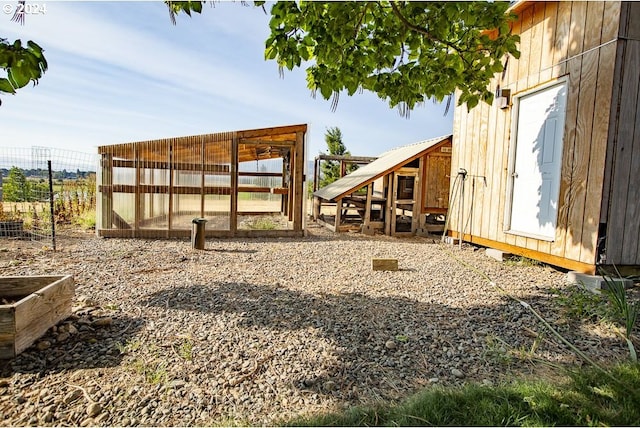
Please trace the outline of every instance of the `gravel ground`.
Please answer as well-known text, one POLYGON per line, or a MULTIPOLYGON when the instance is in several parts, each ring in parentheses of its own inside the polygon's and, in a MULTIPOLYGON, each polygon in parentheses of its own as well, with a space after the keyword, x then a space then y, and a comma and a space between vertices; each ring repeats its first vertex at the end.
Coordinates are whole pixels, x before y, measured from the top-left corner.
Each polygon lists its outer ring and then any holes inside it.
POLYGON ((570 323, 559 309, 553 289, 566 287, 564 274, 546 266, 521 266, 497 262, 472 246, 450 247, 426 238, 397 239, 381 236, 367 237, 356 234, 335 235, 322 228, 309 228, 309 237, 293 239, 208 240, 206 251, 191 250, 189 240, 98 239, 89 234, 61 239, 58 253, 20 241, 0 241, 1 275, 73 274, 76 285, 73 316, 52 329, 33 346, 11 361, 0 361, 0 425, 148 425, 152 426, 229 424, 272 425, 287 418, 381 400, 397 400, 431 384, 496 383, 519 375, 540 375, 530 357, 568 365, 581 363, 562 345, 558 345, 550 334, 544 334, 540 322, 520 304, 502 295, 481 276, 457 262, 452 255, 488 274, 495 282, 537 309, 547 320, 593 358, 610 361, 627 357, 626 345, 605 326, 570 323), (398 258, 400 272, 380 272, 371 270, 372 257, 398 258))

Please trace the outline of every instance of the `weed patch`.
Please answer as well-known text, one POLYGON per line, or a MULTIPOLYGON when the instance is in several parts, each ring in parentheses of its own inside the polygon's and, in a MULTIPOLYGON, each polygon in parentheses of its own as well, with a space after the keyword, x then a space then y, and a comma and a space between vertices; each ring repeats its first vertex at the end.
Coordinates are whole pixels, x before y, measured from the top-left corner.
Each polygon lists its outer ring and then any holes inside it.
POLYGON ((272 219, 268 218, 264 217, 266 218, 259 218, 253 221, 249 224, 250 229, 261 230, 273 230, 277 229, 278 225, 272 219))

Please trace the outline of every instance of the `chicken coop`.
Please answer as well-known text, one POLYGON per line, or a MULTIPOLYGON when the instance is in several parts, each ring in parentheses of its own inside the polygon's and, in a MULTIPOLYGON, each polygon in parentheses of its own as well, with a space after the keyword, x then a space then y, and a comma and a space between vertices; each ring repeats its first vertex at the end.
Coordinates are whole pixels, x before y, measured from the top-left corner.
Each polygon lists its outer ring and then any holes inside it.
POLYGON ((402 236, 440 232, 444 229, 444 221, 431 222, 446 215, 449 201, 452 137, 447 135, 396 148, 382 154, 374 160, 322 188, 314 191, 313 219, 335 232, 358 231, 367 234, 382 233, 393 236, 402 236))
POLYGON ((99 237, 143 237, 152 238, 189 237, 194 218, 206 219, 206 237, 258 236, 301 236, 304 230, 305 148, 307 124, 245 130, 99 146, 100 165, 97 178, 98 190, 96 228, 99 237))

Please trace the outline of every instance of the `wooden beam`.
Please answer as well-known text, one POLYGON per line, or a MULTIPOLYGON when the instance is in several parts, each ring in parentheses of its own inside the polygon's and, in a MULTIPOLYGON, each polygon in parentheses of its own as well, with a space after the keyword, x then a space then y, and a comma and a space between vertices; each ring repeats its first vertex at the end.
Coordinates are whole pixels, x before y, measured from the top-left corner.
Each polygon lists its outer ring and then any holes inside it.
POLYGON ((367 187, 367 191, 365 205, 365 212, 363 221, 363 230, 365 229, 364 228, 368 228, 370 224, 371 210, 373 191, 373 183, 370 183, 367 187))
MULTIPOLYGON (((288 162, 287 158, 283 158, 282 169, 282 184, 287 186, 287 188, 291 188, 290 180, 290 176, 287 175, 288 162)), ((283 215, 288 216, 288 208, 289 192, 281 196, 281 211, 283 215)))
MULTIPOLYGON (((154 195, 152 194, 144 194, 146 195, 142 198, 144 199, 146 204, 148 204, 149 210, 149 212, 148 217, 144 215, 143 216, 143 222, 147 221, 149 218, 153 218, 155 216, 155 212, 154 195)), ((153 185, 155 182, 155 174, 151 173, 150 175, 149 173, 149 185, 153 185)), ((144 213, 147 210, 143 210, 143 215, 144 213)))
POLYGON ((324 160, 343 161, 348 164, 351 163, 355 164, 364 163, 369 163, 377 159, 377 157, 357 156, 335 155, 321 155, 316 156, 315 160, 319 161, 324 160))
POLYGON ((136 189, 134 195, 134 229, 139 229, 139 227, 142 215, 141 211, 142 207, 141 206, 142 202, 141 197, 141 192, 139 191, 140 183, 140 179, 141 169, 138 161, 140 156, 138 147, 134 145, 134 157, 136 166, 135 173, 135 185, 136 189))
POLYGON ((238 194, 239 192, 238 185, 238 167, 239 163, 238 156, 239 156, 238 149, 238 138, 234 135, 231 146, 231 188, 230 190, 231 194, 230 209, 231 209, 230 216, 230 230, 234 235, 237 229, 238 194))
POLYGON ((391 188, 391 197, 390 201, 391 213, 390 220, 391 226, 390 235, 395 237, 396 232, 397 220, 396 199, 398 187, 398 176, 396 173, 392 173, 392 177, 393 185, 389 188, 391 188))
POLYGON ((340 225, 337 231, 340 233, 347 232, 359 232, 362 225, 351 223, 340 225))
POLYGON ((320 170, 319 172, 320 166, 320 161, 318 157, 316 157, 314 161, 314 171, 313 190, 314 192, 318 190, 319 182, 319 176, 320 170))
POLYGON ((288 178, 289 182, 288 185, 289 191, 287 197, 287 204, 286 209, 288 221, 293 221, 294 194, 295 190, 294 179, 294 170, 293 172, 294 165, 294 161, 295 153, 291 152, 287 159, 288 165, 288 178))
MULTIPOLYGON (((470 235, 466 233, 463 237, 464 241, 486 247, 493 248, 514 254, 526 257, 556 266, 584 273, 594 274, 595 270, 595 265, 580 262, 553 255, 548 253, 544 253, 536 250, 532 250, 505 243, 470 235)), ((454 238, 460 238, 460 233, 451 230, 448 234, 454 238)))
POLYGON ((257 177, 277 177, 282 178, 282 173, 275 172, 243 172, 242 171, 238 172, 239 177, 240 176, 257 177))
POLYGON ((422 227, 425 224, 422 220, 422 212, 424 192, 424 187, 426 187, 426 180, 423 179, 425 175, 425 155, 419 159, 419 171, 414 182, 414 197, 415 201, 414 208, 412 212, 412 232, 415 233, 417 229, 422 227))
MULTIPOLYGON (((219 173, 222 175, 229 175, 229 166, 222 164, 204 164, 204 162, 194 163, 178 162, 173 165, 173 170, 178 171, 189 171, 198 172, 202 171, 210 173, 219 173)), ((142 160, 129 160, 113 159, 113 167, 126 168, 164 169, 170 169, 169 163, 165 161, 161 162, 142 160)))
POLYGON ((286 195, 288 192, 288 188, 286 187, 279 187, 277 188, 270 188, 270 193, 275 194, 282 195, 286 195))
POLYGON ((336 232, 337 229, 336 229, 335 225, 331 225, 330 223, 326 222, 321 218, 318 218, 317 221, 318 224, 327 228, 333 232, 336 232))
POLYGON ((169 168, 169 175, 168 198, 168 211, 167 232, 167 237, 171 237, 168 234, 172 229, 173 218, 174 198, 174 183, 173 164, 174 160, 173 153, 173 144, 169 144, 169 158, 168 162, 169 168))
POLYGON ((260 145, 272 147, 290 147, 294 146, 295 142, 295 138, 291 138, 296 134, 292 134, 284 136, 265 136, 257 138, 239 138, 239 144, 244 144, 254 146, 258 146, 260 145))
POLYGON ((288 134, 294 134, 298 132, 307 132, 307 124, 300 124, 298 125, 294 125, 257 129, 237 131, 237 137, 240 139, 245 138, 249 138, 265 136, 273 135, 288 134))
POLYGON ((386 209, 384 215, 385 226, 384 231, 385 234, 391 236, 391 212, 393 208, 393 199, 392 195, 393 189, 393 185, 392 174, 384 176, 384 189, 386 193, 386 198, 387 202, 386 209))
POLYGON ((102 179, 102 185, 110 186, 104 190, 99 190, 101 194, 101 229, 111 229, 113 226, 113 219, 112 215, 113 211, 113 193, 110 187, 113 184, 113 159, 111 154, 103 154, 101 159, 102 179))
MULTIPOLYGON (((167 194, 169 191, 169 186, 165 185, 141 185, 137 187, 133 185, 118 185, 109 186, 105 185, 98 185, 100 192, 125 193, 134 194, 138 193, 143 194, 167 194)), ((200 195, 201 193, 205 195, 230 195, 232 191, 231 187, 215 186, 204 186, 204 188, 192 186, 177 186, 173 188, 173 195, 200 195)), ((260 193, 283 194, 287 194, 289 188, 283 187, 278 187, 242 186, 238 186, 238 193, 260 193)))
MULTIPOLYGON (((175 229, 171 230, 159 229, 141 229, 137 231, 131 230, 124 230, 112 229, 110 230, 98 230, 98 236, 108 238, 132 238, 135 231, 135 238, 146 238, 153 239, 166 237, 173 238, 189 238, 191 234, 191 229, 175 229)), ((218 230, 207 230, 205 236, 208 238, 221 238, 244 237, 249 238, 272 237, 299 237, 303 236, 303 231, 285 230, 237 230, 234 234, 230 231, 218 230)))
POLYGON ((131 225, 122 218, 117 212, 113 211, 112 214, 113 221, 113 225, 115 225, 117 229, 125 229, 127 230, 132 229, 131 225))
MULTIPOLYGON (((112 186, 99 186, 100 191, 110 191, 116 193, 136 193, 137 189, 142 193, 159 194, 163 195, 169 193, 169 186, 157 185, 141 185, 136 189, 136 186, 124 184, 116 184, 112 186)), ((238 192, 251 193, 272 193, 279 194, 288 190, 283 187, 269 187, 247 186, 238 186, 238 192)), ((177 186, 173 188, 173 195, 198 195, 203 192, 202 187, 188 186, 177 186)), ((232 188, 221 186, 204 186, 204 195, 228 195, 232 194, 232 188)))
POLYGON ((237 230, 235 234, 236 237, 256 238, 257 237, 301 237, 304 235, 303 231, 289 230, 246 230, 237 230))
POLYGON ((370 183, 367 187, 367 192, 365 202, 365 206, 363 222, 361 230, 362 233, 368 235, 374 235, 374 230, 371 226, 371 212, 372 200, 373 188, 374 184, 370 183))
POLYGON ((317 221, 320 215, 321 211, 321 202, 320 198, 314 196, 313 199, 313 217, 314 221, 317 221))
POLYGON ((294 191, 294 205, 293 230, 298 231, 303 231, 303 215, 304 193, 304 164, 305 160, 304 147, 304 132, 297 132, 296 137, 294 173, 293 187, 294 191))
POLYGON ((340 199, 336 201, 335 222, 335 231, 339 231, 339 228, 341 224, 342 214, 342 199, 340 199))
POLYGON ((238 211, 238 215, 245 216, 268 216, 281 216, 282 214, 278 211, 249 211, 241 210, 243 211, 238 211))
POLYGON ((202 168, 200 180, 201 180, 200 209, 200 217, 203 218, 205 217, 205 177, 206 155, 205 145, 204 141, 200 141, 201 168, 202 168))

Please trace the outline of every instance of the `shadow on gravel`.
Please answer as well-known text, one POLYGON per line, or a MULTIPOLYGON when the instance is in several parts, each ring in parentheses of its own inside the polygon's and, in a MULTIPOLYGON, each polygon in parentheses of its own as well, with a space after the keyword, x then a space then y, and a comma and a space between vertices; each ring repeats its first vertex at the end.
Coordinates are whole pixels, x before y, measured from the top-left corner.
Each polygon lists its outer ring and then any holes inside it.
POLYGON ((56 340, 56 334, 51 329, 33 345, 11 360, 0 360, 0 377, 8 377, 15 373, 34 373, 45 374, 84 369, 111 367, 118 366, 123 358, 118 348, 118 344, 124 344, 142 328, 144 323, 142 319, 119 315, 113 316, 111 325, 99 326, 84 325, 76 321, 64 321, 57 325, 72 324, 78 331, 61 342, 56 340), (46 349, 39 350, 37 344, 47 342, 50 346, 46 349))
MULTIPOLYGON (((146 304, 171 310, 234 315, 228 325, 239 325, 250 331, 263 328, 278 332, 290 333, 294 337, 316 335, 329 341, 333 350, 334 363, 330 369, 314 377, 289 380, 298 388, 331 395, 344 400, 363 399, 393 399, 401 397, 433 381, 480 381, 509 371, 510 366, 519 364, 502 346, 513 349, 530 349, 534 340, 525 330, 542 330, 535 317, 517 302, 504 298, 499 305, 461 308, 434 303, 423 302, 403 297, 379 298, 358 294, 311 294, 272 286, 241 283, 215 283, 210 285, 198 285, 165 289, 150 296, 146 304)), ((528 302, 543 313, 554 309, 550 298, 541 295, 528 298, 528 302)), ((571 354, 560 347, 553 348, 552 344, 538 344, 540 352, 547 345, 550 355, 571 354)), ((317 353, 317 349, 295 349, 297 355, 317 353)), ((621 346, 614 343, 601 343, 601 346, 621 346)), ((312 366, 307 372, 315 373, 312 366)), ((577 332, 584 336, 590 333, 577 332)))

